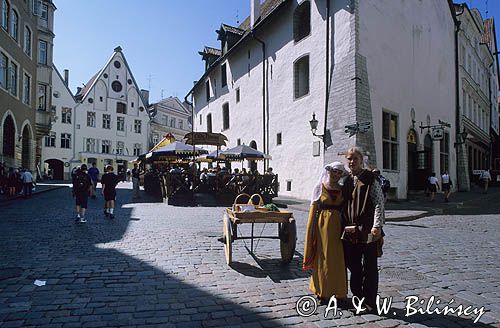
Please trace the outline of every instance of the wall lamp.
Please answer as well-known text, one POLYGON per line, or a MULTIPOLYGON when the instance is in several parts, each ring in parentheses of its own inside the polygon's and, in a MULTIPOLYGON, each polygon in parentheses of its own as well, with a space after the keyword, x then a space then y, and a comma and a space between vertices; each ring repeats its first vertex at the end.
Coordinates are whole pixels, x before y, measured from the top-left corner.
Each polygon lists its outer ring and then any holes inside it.
POLYGON ((318 121, 315 116, 315 114, 313 111, 312 119, 309 121, 311 129, 312 134, 317 137, 323 140, 324 139, 324 135, 320 135, 316 134, 317 129, 318 125, 318 121))
POLYGON ((458 134, 457 137, 457 141, 455 142, 455 146, 465 144, 468 135, 467 131, 464 130, 464 131, 458 134))

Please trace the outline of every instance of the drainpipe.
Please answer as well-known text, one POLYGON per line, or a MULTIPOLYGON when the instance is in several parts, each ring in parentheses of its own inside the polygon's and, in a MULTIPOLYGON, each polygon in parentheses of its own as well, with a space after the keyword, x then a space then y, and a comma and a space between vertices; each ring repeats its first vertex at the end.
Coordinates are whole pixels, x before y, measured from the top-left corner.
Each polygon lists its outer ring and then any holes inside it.
POLYGON ((324 150, 326 149, 325 142, 325 138, 327 135, 327 121, 328 111, 329 93, 330 89, 329 82, 329 73, 330 67, 329 63, 330 49, 330 23, 329 19, 330 15, 330 0, 327 0, 326 3, 326 35, 325 46, 326 50, 325 71, 325 103, 324 120, 323 143, 324 150))
MULTIPOLYGON (((456 107, 455 111, 456 117, 455 116, 456 121, 455 128, 455 139, 458 140, 460 133, 460 124, 461 126, 460 117, 459 94, 459 71, 458 38, 458 34, 461 30, 460 28, 461 22, 455 19, 454 43, 455 49, 455 82, 455 95, 456 107)), ((460 173, 459 170, 459 163, 458 159, 461 152, 461 145, 457 144, 456 145, 457 162, 456 167, 456 173, 457 191, 460 191, 460 186, 458 177, 460 173)), ((463 5, 462 7, 462 12, 458 14, 455 13, 456 18, 457 17, 463 14, 463 5)))
POLYGON ((184 97, 184 101, 191 106, 192 121, 191 125, 192 125, 191 133, 192 133, 193 153, 193 157, 194 159, 195 150, 194 133, 194 124, 195 120, 194 115, 194 107, 192 102, 188 101, 187 97, 190 95, 192 95, 192 92, 190 92, 184 97))
MULTIPOLYGON (((263 147, 264 153, 268 154, 269 149, 266 146, 266 100, 265 102, 266 96, 265 88, 266 86, 266 47, 265 42, 255 36, 254 30, 252 30, 250 34, 254 39, 262 45, 262 99, 263 121, 263 147)), ((268 164, 268 159, 264 159, 264 172, 266 171, 268 164)))

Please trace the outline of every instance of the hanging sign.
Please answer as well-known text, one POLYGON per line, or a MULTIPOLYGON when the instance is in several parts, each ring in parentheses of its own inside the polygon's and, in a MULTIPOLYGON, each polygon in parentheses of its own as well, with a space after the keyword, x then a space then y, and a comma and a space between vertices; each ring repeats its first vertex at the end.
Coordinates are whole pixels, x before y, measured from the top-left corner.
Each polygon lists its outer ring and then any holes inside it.
POLYGON ((433 140, 442 140, 444 136, 444 129, 441 127, 436 127, 431 130, 431 136, 433 140))

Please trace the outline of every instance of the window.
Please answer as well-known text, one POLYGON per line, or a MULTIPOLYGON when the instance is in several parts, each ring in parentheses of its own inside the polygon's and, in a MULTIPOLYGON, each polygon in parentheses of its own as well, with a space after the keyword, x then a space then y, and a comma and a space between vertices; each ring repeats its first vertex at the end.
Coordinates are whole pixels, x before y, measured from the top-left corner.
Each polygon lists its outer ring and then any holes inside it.
POLYGON ((212 118, 211 114, 208 114, 207 117, 207 132, 212 132, 212 118))
POLYGON ((42 4, 41 7, 41 12, 40 16, 43 20, 48 21, 48 6, 46 4, 42 4))
POLYGON ((127 114, 127 110, 126 105, 125 103, 117 102, 116 108, 116 112, 119 114, 127 114))
POLYGON ((118 61, 114 61, 114 67, 118 69, 121 67, 121 63, 118 61))
POLYGON ((210 99, 210 94, 211 96, 210 89, 210 82, 208 79, 205 84, 206 90, 206 101, 208 102, 210 99))
POLYGON ((62 133, 61 136, 61 148, 65 148, 70 149, 71 147, 71 134, 66 133, 62 133))
POLYGON ((306 95, 309 93, 309 57, 310 56, 306 55, 297 60, 294 64, 294 98, 296 99, 306 95))
POLYGON ((31 57, 32 45, 32 35, 31 31, 29 27, 25 26, 24 31, 24 51, 27 55, 31 57))
POLYGON ((286 183, 286 191, 292 191, 292 182, 291 180, 287 180, 286 183))
POLYGON ((54 132, 50 132, 48 136, 45 136, 45 147, 55 147, 56 139, 56 133, 54 132))
POLYGON ((443 139, 440 140, 440 166, 441 172, 448 171, 449 171, 449 133, 445 131, 443 139))
POLYGON ((227 86, 227 74, 226 65, 225 63, 221 65, 221 86, 222 88, 226 86, 227 86))
POLYGON ((311 30, 310 19, 310 1, 305 1, 295 9, 293 20, 294 41, 297 42, 309 35, 311 30))
POLYGON ((12 95, 17 97, 18 93, 18 66, 14 63, 11 60, 9 64, 9 69, 10 73, 9 76, 10 92, 12 95))
POLYGON ((282 145, 282 133, 280 132, 281 133, 277 133, 276 141, 276 145, 282 145))
POLYGON ((111 115, 109 114, 103 114, 102 119, 102 128, 105 129, 110 129, 111 127, 111 115))
POLYGON ((223 130, 229 129, 230 124, 229 123, 229 105, 228 103, 224 103, 222 107, 223 125, 223 130))
POLYGON ((23 88, 23 103, 27 105, 30 105, 31 101, 31 78, 28 74, 24 73, 23 88))
POLYGON ((199 118, 199 125, 202 125, 202 116, 200 113, 199 118))
POLYGON ((18 32, 19 20, 19 16, 16 11, 12 10, 11 13, 11 23, 10 34, 13 39, 17 41, 18 39, 18 32))
POLYGON ((85 151, 89 153, 94 153, 95 151, 96 140, 93 138, 87 138, 86 140, 86 144, 85 151))
POLYGON ((134 102, 131 102, 131 108, 134 108, 134 102))
POLYGON ((101 143, 101 153, 108 154, 110 153, 111 140, 102 140, 101 143))
POLYGON ((166 115, 162 115, 162 124, 166 126, 168 125, 168 116, 166 115))
POLYGON ((398 118, 396 115, 385 112, 383 112, 383 169, 392 170, 398 170, 398 118))
POLYGON ((87 112, 87 126, 90 127, 95 127, 96 125, 96 113, 94 112, 87 112))
POLYGON ((39 64, 47 65, 47 42, 42 40, 39 40, 39 56, 38 60, 39 64))
POLYGON ((101 95, 99 98, 100 102, 103 102, 103 97, 101 95))
POLYGON ((113 91, 117 92, 121 92, 123 87, 122 88, 122 84, 118 81, 113 81, 111 86, 112 86, 113 91))
POLYGON ((176 123, 176 118, 172 117, 170 119, 170 127, 174 127, 175 129, 176 123))
POLYGON ((124 131, 125 129, 125 118, 123 117, 117 117, 117 131, 124 131))
POLYGON ((7 89, 8 79, 8 59, 6 55, 2 53, 0 53, 0 86, 6 89, 7 89))
POLYGON ((179 123, 178 125, 180 130, 181 129, 182 131, 183 127, 183 120, 179 120, 178 124, 179 123))
POLYGON ((241 139, 238 138, 237 141, 237 146, 241 145, 241 139))
POLYGON ((134 145, 133 154, 134 156, 138 156, 141 155, 141 144, 139 143, 135 143, 134 145))
POLYGON ((134 132, 137 133, 141 133, 141 122, 142 124, 141 120, 134 120, 134 132))
POLYGON ((116 152, 116 154, 121 155, 123 155, 124 151, 124 142, 120 141, 117 141, 116 152))
POLYGON ((240 101, 240 90, 239 86, 236 90, 236 103, 239 103, 240 101))
POLYGON ((9 22, 10 3, 6 0, 2 0, 2 11, 1 16, 2 14, 1 21, 1 25, 6 31, 8 30, 9 22))
POLYGON ((69 124, 71 124, 71 121, 72 109, 67 107, 62 107, 62 123, 69 124))
POLYGON ((47 97, 47 85, 38 84, 38 93, 37 97, 38 101, 38 107, 37 105, 38 110, 42 110, 45 111, 47 107, 46 101, 47 97))

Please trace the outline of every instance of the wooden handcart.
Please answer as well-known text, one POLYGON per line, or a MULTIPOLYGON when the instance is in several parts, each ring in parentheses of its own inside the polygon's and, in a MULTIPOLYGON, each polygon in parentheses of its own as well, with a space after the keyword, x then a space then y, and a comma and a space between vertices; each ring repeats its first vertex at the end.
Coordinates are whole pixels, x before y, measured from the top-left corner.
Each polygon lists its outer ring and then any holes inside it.
POLYGON ((263 207, 263 202, 262 198, 258 193, 251 196, 247 194, 241 194, 236 197, 232 208, 226 208, 223 217, 224 246, 226 261, 228 265, 232 263, 232 243, 239 239, 250 239, 250 253, 253 254, 254 248, 254 238, 276 239, 280 239, 280 249, 282 261, 287 264, 290 263, 295 252, 297 235, 295 220, 291 212, 283 211, 271 211, 263 207), (277 223, 278 232, 277 236, 254 236, 254 225, 257 223, 277 223), (245 223, 251 223, 251 236, 238 236, 238 226, 245 223), (242 203, 243 198, 248 199, 248 203, 242 203))

